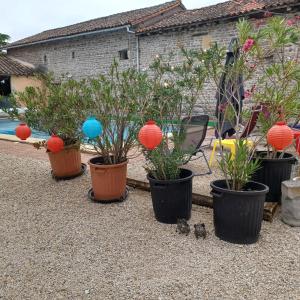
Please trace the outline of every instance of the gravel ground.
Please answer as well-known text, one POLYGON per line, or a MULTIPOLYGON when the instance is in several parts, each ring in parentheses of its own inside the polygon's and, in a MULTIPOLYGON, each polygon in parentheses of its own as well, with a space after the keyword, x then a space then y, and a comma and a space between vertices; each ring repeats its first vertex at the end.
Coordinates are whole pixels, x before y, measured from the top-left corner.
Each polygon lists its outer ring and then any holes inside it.
POLYGON ((213 234, 212 209, 193 206, 192 224, 200 221, 205 222, 210 234, 206 240, 196 240, 193 235, 185 236, 178 235, 175 231, 175 225, 163 225, 154 220, 149 193, 132 190, 127 201, 121 204, 104 205, 90 202, 85 195, 90 185, 89 173, 72 181, 56 182, 49 177, 49 163, 42 161, 0 154, 0 299, 200 299, 300 299, 299 286, 299 229, 289 227, 276 218, 273 223, 264 222, 259 243, 248 246, 234 245, 218 240, 213 234))

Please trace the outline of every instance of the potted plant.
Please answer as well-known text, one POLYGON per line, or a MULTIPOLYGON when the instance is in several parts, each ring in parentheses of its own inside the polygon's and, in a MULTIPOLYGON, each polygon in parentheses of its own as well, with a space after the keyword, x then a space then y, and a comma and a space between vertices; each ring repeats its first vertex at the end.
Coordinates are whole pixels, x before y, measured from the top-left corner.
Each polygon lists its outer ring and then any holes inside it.
MULTIPOLYGON (((300 82, 299 48, 300 32, 298 24, 299 20, 295 18, 293 22, 284 19, 280 17, 269 18, 269 20, 266 27, 260 30, 261 34, 260 43, 262 45, 268 43, 269 47, 272 51, 272 55, 267 64, 263 64, 261 52, 257 57, 262 67, 262 75, 258 81, 253 96, 254 101, 262 106, 262 112, 259 117, 259 129, 262 136, 266 136, 271 127, 281 121, 288 123, 299 116, 300 82), (293 46, 297 49, 293 55, 293 46)), ((253 180, 263 183, 269 186, 270 190, 265 201, 279 202, 281 198, 281 183, 286 180, 290 179, 292 166, 296 161, 295 156, 291 153, 287 153, 285 148, 276 149, 270 145, 267 140, 267 149, 255 152, 255 157, 259 159, 261 167, 252 175, 253 180)))
POLYGON ((259 161, 253 158, 256 149, 264 137, 259 136, 250 140, 244 130, 252 119, 253 112, 253 105, 245 105, 253 89, 253 85, 249 90, 245 90, 255 77, 257 68, 253 65, 255 56, 260 50, 258 42, 261 36, 261 32, 253 32, 249 21, 242 20, 237 24, 238 38, 232 40, 228 50, 215 43, 206 51, 201 50, 196 53, 191 53, 191 57, 204 62, 204 66, 209 78, 217 85, 217 95, 216 116, 218 121, 216 127, 216 134, 220 150, 219 166, 225 178, 211 182, 213 202, 215 235, 221 239, 232 243, 247 244, 255 243, 258 239, 261 228, 265 198, 269 188, 265 185, 251 180, 252 175, 260 168, 259 161), (224 138, 229 137, 225 142, 233 145, 229 153, 224 146, 224 138), (224 65, 224 57, 226 57, 226 61, 224 65))
POLYGON ((184 115, 188 119, 192 116, 196 101, 203 86, 206 75, 201 65, 194 66, 194 60, 190 58, 187 51, 181 50, 185 58, 183 65, 171 66, 169 62, 164 62, 160 56, 156 58, 150 69, 153 75, 151 81, 151 101, 145 119, 154 121, 147 122, 146 126, 142 128, 139 135, 140 141, 143 145, 143 151, 146 161, 145 168, 148 174, 147 177, 149 181, 152 201, 155 217, 159 222, 172 224, 176 223, 178 219, 184 219, 188 220, 191 216, 192 200, 192 180, 195 175, 191 170, 181 167, 187 161, 194 149, 184 148, 183 144, 186 132, 185 127, 181 126, 181 120, 184 115), (151 143, 154 137, 157 143, 151 143))
POLYGON ((143 74, 131 69, 123 71, 119 71, 117 62, 114 61, 107 75, 101 75, 89 81, 90 90, 94 103, 93 107, 89 111, 89 115, 93 116, 101 123, 102 131, 101 135, 89 139, 88 143, 92 144, 98 155, 89 160, 92 182, 92 188, 89 192, 89 197, 100 202, 107 203, 124 200, 127 194, 126 185, 127 166, 128 160, 133 154, 128 153, 137 145, 137 133, 141 126, 143 119, 144 112, 148 104, 147 96, 149 91, 149 87, 146 74, 143 74))
MULTIPOLYGON (((217 98, 218 102, 216 113, 218 124, 216 130, 219 142, 221 158, 219 164, 225 179, 211 182, 213 199, 215 234, 220 238, 230 242, 247 244, 256 242, 259 236, 263 214, 264 201, 269 188, 261 182, 252 181, 252 177, 269 185, 269 181, 259 179, 255 174, 259 174, 264 167, 264 157, 256 148, 266 142, 267 133, 276 121, 283 118, 287 120, 294 115, 299 97, 299 64, 293 60, 286 61, 281 54, 285 53, 283 49, 290 44, 298 41, 299 31, 286 25, 284 19, 279 17, 273 17, 268 19, 264 27, 254 30, 250 22, 242 20, 238 23, 238 38, 227 54, 226 64, 223 65, 222 61, 225 55, 224 50, 215 44, 206 52, 200 52, 198 56, 205 58, 207 72, 218 86, 217 98), (250 137, 243 131, 250 125, 254 110, 260 110, 259 119, 261 128, 260 135, 250 137), (226 152, 222 145, 222 139, 228 134, 235 146, 235 151, 231 153, 226 152), (245 105, 251 98, 257 101, 245 105), (279 62, 275 54, 278 50, 279 62)), ((265 155, 271 155, 271 158, 283 161, 285 157, 283 153, 270 152, 268 147, 265 155)), ((282 171, 269 173, 269 177, 276 178, 280 189, 282 178, 282 171)))
POLYGON ((24 122, 32 128, 55 136, 54 143, 59 142, 59 137, 63 142, 64 147, 62 151, 50 151, 46 141, 33 144, 37 148, 46 147, 52 170, 52 175, 57 179, 66 179, 75 177, 82 174, 85 166, 81 163, 80 146, 80 141, 82 137, 80 127, 85 117, 85 110, 89 108, 92 103, 88 91, 85 80, 77 81, 70 79, 57 83, 51 75, 43 75, 39 77, 43 84, 39 87, 28 87, 22 92, 16 93, 10 98, 14 109, 9 111, 10 116, 18 119, 24 122), (24 114, 19 114, 16 108, 21 106, 25 106, 26 110, 24 114))

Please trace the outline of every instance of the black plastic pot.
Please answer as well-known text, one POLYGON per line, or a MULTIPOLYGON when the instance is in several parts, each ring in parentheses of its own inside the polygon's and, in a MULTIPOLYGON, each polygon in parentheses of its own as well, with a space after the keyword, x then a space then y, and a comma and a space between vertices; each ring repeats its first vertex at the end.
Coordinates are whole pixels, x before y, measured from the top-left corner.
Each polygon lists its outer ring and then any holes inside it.
POLYGON ((211 183, 213 199, 214 220, 215 234, 216 236, 225 241, 238 244, 250 244, 255 243, 258 239, 261 228, 261 222, 262 224, 265 196, 269 190, 268 187, 260 183, 249 181, 244 191, 238 191, 228 190, 226 184, 226 180, 216 180, 211 183))
POLYGON ((154 212, 156 220, 163 223, 171 224, 175 224, 179 218, 183 218, 187 220, 191 218, 192 198, 192 186, 193 172, 189 170, 185 169, 181 169, 180 178, 175 180, 158 180, 148 175, 147 177, 150 183, 150 188, 154 212))
MULTIPOLYGON (((265 158, 267 152, 263 151, 256 151, 256 157, 261 161, 261 167, 253 174, 252 179, 254 181, 265 184, 269 187, 269 192, 266 196, 266 202, 281 202, 281 183, 286 180, 290 179, 292 168, 292 166, 296 161, 295 157, 289 153, 284 153, 283 158, 275 158, 271 159, 269 158, 265 158)), ((280 153, 276 156, 279 157, 280 153)))

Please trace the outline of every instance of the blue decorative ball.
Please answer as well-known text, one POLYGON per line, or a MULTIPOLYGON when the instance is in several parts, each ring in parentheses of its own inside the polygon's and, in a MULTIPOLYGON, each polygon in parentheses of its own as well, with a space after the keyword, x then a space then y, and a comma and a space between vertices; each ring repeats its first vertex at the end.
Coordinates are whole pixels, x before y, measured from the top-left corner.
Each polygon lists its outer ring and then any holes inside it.
POLYGON ((91 139, 94 138, 95 138, 102 134, 102 126, 100 122, 94 117, 89 117, 83 124, 82 126, 82 130, 85 136, 86 136, 91 139))

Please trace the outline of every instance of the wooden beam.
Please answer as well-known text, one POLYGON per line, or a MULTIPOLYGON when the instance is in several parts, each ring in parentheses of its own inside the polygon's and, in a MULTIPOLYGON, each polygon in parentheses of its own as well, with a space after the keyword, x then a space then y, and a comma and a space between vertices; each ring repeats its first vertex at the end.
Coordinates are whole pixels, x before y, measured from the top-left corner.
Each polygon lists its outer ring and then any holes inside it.
MULTIPOLYGON (((206 195, 202 195, 197 193, 193 193, 192 198, 192 200, 193 204, 206 207, 212 208, 213 206, 213 201, 212 197, 206 195)), ((278 207, 278 203, 276 202, 265 202, 264 206, 264 210, 263 219, 266 221, 272 222, 275 215, 278 207)), ((150 184, 147 182, 142 181, 130 178, 127 178, 127 185, 131 187, 140 189, 146 191, 150 191, 150 184)))

